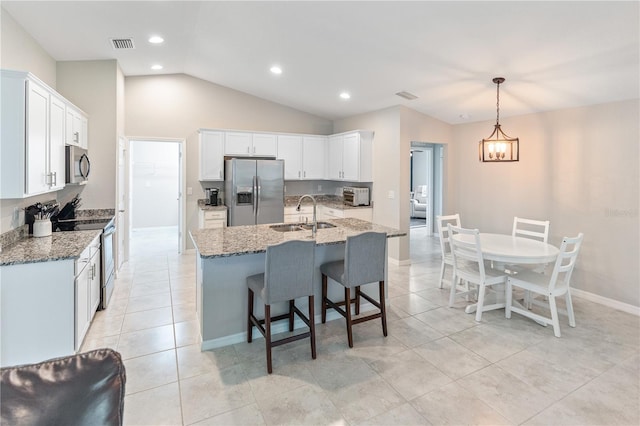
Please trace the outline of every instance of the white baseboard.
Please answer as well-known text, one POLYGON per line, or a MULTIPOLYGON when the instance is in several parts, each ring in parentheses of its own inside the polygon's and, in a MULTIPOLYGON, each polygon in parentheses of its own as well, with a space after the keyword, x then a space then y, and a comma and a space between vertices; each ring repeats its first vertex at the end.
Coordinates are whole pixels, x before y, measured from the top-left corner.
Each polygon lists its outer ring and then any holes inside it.
POLYGON ((410 259, 406 260, 400 260, 393 258, 388 258, 388 262, 396 266, 402 266, 411 265, 411 261, 410 259))
MULTIPOLYGON (((204 341, 202 341, 201 346, 202 351, 228 346, 240 343, 246 342, 246 332, 239 333, 215 339, 204 341)), ((272 335, 277 333, 288 332, 288 322, 283 321, 273 325, 271 329, 272 335)), ((331 321, 336 319, 343 318, 339 313, 332 309, 327 311, 327 321, 331 321)), ((365 303, 361 303, 361 312, 366 312, 372 310, 376 310, 378 309, 371 304, 367 302, 365 303)), ((305 323, 296 316, 294 323, 294 329, 307 327, 305 323)), ((259 331, 254 329, 253 340, 264 338, 259 331)), ((315 316, 315 324, 321 324, 321 314, 315 316)))
POLYGON ((571 294, 578 297, 615 309, 638 316, 640 316, 640 307, 629 304, 612 299, 604 297, 599 295, 574 288, 571 288, 571 294))

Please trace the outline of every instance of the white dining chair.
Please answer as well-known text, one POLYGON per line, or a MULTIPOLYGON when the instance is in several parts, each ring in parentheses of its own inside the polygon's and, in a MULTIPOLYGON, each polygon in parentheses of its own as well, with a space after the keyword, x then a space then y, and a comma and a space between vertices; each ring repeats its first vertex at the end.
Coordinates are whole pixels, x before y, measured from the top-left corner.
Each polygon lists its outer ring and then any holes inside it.
MULTIPOLYGON (((441 258, 442 256, 439 285, 439 288, 443 288, 444 277, 446 265, 449 265, 453 270, 453 261, 449 239, 449 231, 447 226, 450 222, 454 226, 461 227, 460 216, 458 213, 453 215, 442 215, 436 216, 436 220, 441 249, 441 258)), ((453 282, 453 276, 452 278, 452 284, 453 282)))
MULTIPOLYGON (((544 242, 548 242, 548 237, 550 221, 546 221, 522 218, 515 216, 513 221, 512 236, 528 238, 538 240, 544 242)), ((532 270, 539 273, 544 273, 546 269, 546 264, 539 265, 532 265, 528 266, 516 265, 507 265, 506 268, 511 272, 517 274, 527 270, 532 270)), ((530 292, 525 291, 524 299, 524 303, 527 308, 531 309, 532 301, 530 292)))
MULTIPOLYGON (((505 284, 507 280, 507 275, 502 271, 495 270, 485 265, 484 258, 482 252, 479 233, 478 229, 467 229, 453 226, 448 223, 449 238, 453 259, 453 283, 458 283, 459 280, 464 280, 467 284, 475 284, 478 286, 477 291, 477 304, 475 321, 481 322, 482 312, 503 307, 504 303, 498 303, 485 306, 484 304, 486 289, 491 286, 499 284, 505 284), (456 234, 471 236, 471 238, 465 241, 461 241, 455 238, 456 234)), ((472 291, 468 287, 464 290, 460 291, 457 290, 459 286, 452 284, 450 294, 449 307, 453 306, 456 296, 468 295, 472 291)))
POLYGON ((530 270, 522 272, 514 276, 509 276, 507 281, 505 317, 510 319, 512 311, 544 324, 552 324, 554 329, 554 336, 561 337, 558 315, 559 311, 556 304, 556 298, 565 294, 566 308, 570 326, 575 328, 575 317, 572 304, 570 288, 570 280, 583 239, 583 235, 581 232, 576 238, 564 237, 553 271, 550 276, 530 270), (532 312, 528 309, 522 309, 513 305, 512 299, 513 287, 521 288, 527 291, 547 296, 551 319, 532 312))
POLYGON ((546 243, 548 239, 548 236, 550 221, 544 221, 520 218, 518 217, 514 217, 512 232, 513 237, 523 237, 537 239, 546 243))

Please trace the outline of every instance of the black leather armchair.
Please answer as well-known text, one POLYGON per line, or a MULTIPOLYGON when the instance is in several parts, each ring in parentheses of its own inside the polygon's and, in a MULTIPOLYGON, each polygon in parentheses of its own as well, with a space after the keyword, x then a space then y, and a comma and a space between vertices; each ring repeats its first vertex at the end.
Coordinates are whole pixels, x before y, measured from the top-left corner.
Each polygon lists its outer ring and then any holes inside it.
POLYGON ((118 352, 108 349, 99 349, 93 351, 45 361, 41 363, 1 368, 0 396, 0 424, 17 425, 122 425, 126 377, 124 365, 118 352))

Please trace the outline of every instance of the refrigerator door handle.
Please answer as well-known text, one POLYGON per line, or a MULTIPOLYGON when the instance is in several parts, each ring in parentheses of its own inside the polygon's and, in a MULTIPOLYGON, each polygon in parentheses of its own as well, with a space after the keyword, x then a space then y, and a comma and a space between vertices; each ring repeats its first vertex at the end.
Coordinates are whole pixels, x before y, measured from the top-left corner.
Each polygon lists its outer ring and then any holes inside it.
POLYGON ((259 204, 261 196, 261 185, 260 178, 261 177, 257 176, 255 177, 256 181, 256 186, 257 190, 256 199, 256 221, 259 214, 259 204))

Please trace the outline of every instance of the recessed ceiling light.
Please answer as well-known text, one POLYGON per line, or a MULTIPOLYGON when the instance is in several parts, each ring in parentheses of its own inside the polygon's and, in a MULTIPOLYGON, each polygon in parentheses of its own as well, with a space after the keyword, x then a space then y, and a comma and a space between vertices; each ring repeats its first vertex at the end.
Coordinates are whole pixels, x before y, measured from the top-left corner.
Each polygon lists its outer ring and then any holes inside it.
POLYGON ((164 42, 164 40, 162 37, 158 36, 151 36, 148 41, 153 44, 159 44, 164 42))
POLYGON ((282 74, 282 68, 276 65, 270 68, 270 71, 274 74, 278 74, 276 75, 282 74))
POLYGON ((163 68, 163 66, 158 64, 154 64, 156 65, 152 65, 151 68, 153 70, 162 70, 163 68))
POLYGON ((340 93, 339 97, 346 100, 351 98, 350 94, 346 92, 344 92, 340 93))

